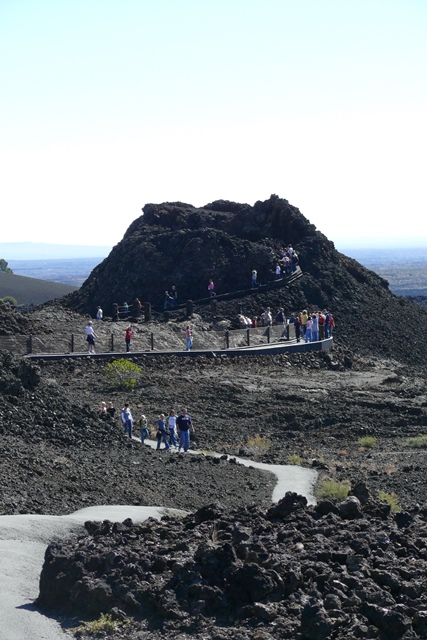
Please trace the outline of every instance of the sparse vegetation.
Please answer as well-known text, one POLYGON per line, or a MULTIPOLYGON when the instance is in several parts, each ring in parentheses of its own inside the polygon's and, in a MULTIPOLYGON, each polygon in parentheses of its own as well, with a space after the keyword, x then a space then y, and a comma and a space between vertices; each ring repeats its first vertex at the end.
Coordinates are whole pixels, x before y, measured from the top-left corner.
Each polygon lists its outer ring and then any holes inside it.
POLYGON ((398 499, 395 493, 388 493, 380 490, 379 495, 379 499, 383 501, 388 503, 391 507, 391 511, 392 513, 396 513, 401 511, 401 508, 398 502, 398 499))
POLYGON ((8 267, 8 263, 6 260, 2 259, 0 259, 0 271, 6 273, 12 274, 13 272, 11 271, 13 270, 8 267))
POLYGON ((16 307, 18 303, 17 302, 16 298, 15 298, 12 296, 8 295, 0 299, 0 301, 3 302, 4 302, 16 307))
POLYGON ((116 388, 120 389, 133 390, 142 376, 142 368, 129 360, 123 358, 108 364, 105 369, 105 374, 111 385, 116 388))
POLYGON ((365 437, 360 437, 358 440, 359 445, 364 448, 372 448, 376 446, 377 442, 377 438, 372 436, 363 436, 365 437))
POLYGON ((337 500, 344 500, 348 496, 350 485, 348 481, 344 481, 340 482, 329 479, 325 479, 322 483, 320 487, 318 492, 319 498, 323 499, 327 498, 337 500))
POLYGON ((247 444, 247 448, 256 456, 266 454, 269 450, 271 446, 271 440, 265 437, 263 437, 258 434, 248 438, 247 444))
POLYGON ((106 633, 118 631, 125 623, 117 620, 113 620, 111 614, 101 614, 98 619, 88 622, 81 622, 79 627, 75 628, 74 632, 76 636, 84 636, 86 635, 91 636, 95 635, 96 636, 104 635, 106 633))
POLYGON ((417 448, 427 448, 427 435, 423 434, 419 434, 418 436, 407 438, 404 443, 404 446, 408 447, 417 448))
POLYGON ((291 465, 295 465, 300 466, 302 462, 302 458, 297 454, 292 454, 288 457, 287 464, 291 465))

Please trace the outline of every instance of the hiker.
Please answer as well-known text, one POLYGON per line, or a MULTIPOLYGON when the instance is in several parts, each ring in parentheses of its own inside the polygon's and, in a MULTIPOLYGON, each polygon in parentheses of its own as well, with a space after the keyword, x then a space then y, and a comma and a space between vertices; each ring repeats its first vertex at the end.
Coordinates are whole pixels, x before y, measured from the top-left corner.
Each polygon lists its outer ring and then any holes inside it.
POLYGON ((157 445, 156 450, 160 449, 162 438, 165 445, 165 450, 169 450, 170 448, 169 444, 167 440, 167 434, 165 424, 165 415, 160 413, 157 423, 157 445))
POLYGON ((170 446, 173 446, 178 447, 176 437, 177 434, 176 429, 176 419, 177 421, 176 413, 172 408, 171 410, 168 417, 169 440, 170 446))
POLYGON ((99 338, 96 334, 93 329, 93 323, 90 319, 86 327, 86 340, 88 343, 88 354, 95 354, 95 338, 99 338))
POLYGON ((99 321, 97 322, 102 321, 103 317, 103 311, 101 307, 99 306, 98 305, 96 315, 96 320, 99 321))
POLYGON ((281 268, 279 263, 277 263, 275 270, 275 280, 277 280, 281 279, 282 275, 281 268))
POLYGON ((104 401, 102 401, 100 406, 98 410, 98 415, 100 415, 101 416, 106 414, 107 413, 107 409, 106 402, 104 401))
POLYGON ((272 316, 270 307, 267 307, 263 315, 263 326, 271 326, 272 324, 272 316))
POLYGON ((312 333, 313 321, 311 317, 308 317, 305 327, 305 342, 312 342, 312 333))
POLYGON ((214 290, 214 283, 212 279, 210 279, 208 285, 208 294, 210 297, 214 297, 216 294, 214 290))
POLYGON ((115 417, 116 410, 112 402, 109 402, 106 410, 112 419, 113 418, 115 417))
POLYGON ((180 416, 177 417, 176 423, 179 433, 180 440, 179 445, 178 452, 180 452, 182 447, 185 453, 188 451, 190 443, 190 428, 194 429, 191 418, 187 413, 187 409, 184 407, 182 407, 180 416))
POLYGON ((256 270, 252 270, 251 278, 252 284, 252 288, 256 288, 260 286, 257 280, 257 272, 256 270))
POLYGON ((187 325, 186 330, 186 349, 188 352, 192 348, 193 342, 192 337, 192 333, 191 329, 189 325, 187 325))
POLYGON ((146 416, 143 413, 140 417, 139 422, 140 431, 141 443, 144 444, 145 440, 145 439, 149 437, 148 424, 146 416))
POLYGON ((132 438, 133 420, 130 408, 128 403, 125 403, 124 406, 121 411, 121 418, 124 428, 124 433, 129 435, 129 438, 132 438))
POLYGON ((173 306, 178 306, 178 296, 177 289, 175 285, 172 285, 171 290, 171 295, 173 299, 173 306))
POLYGON ((131 325, 128 325, 128 326, 125 333, 126 351, 127 352, 131 351, 130 350, 131 340, 133 333, 131 325))
POLYGON ((165 297, 164 306, 164 310, 166 310, 175 306, 174 299, 169 293, 168 291, 165 291, 165 297))

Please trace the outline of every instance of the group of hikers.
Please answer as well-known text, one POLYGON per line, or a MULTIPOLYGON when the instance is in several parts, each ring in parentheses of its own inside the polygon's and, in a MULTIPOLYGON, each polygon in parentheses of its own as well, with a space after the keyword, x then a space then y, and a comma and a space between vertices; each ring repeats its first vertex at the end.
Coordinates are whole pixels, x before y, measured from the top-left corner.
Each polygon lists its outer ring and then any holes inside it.
MULTIPOLYGON (((155 429, 151 435, 148 425, 148 418, 142 413, 138 420, 138 424, 142 445, 152 434, 157 440, 157 445, 156 450, 161 449, 162 441, 164 444, 164 450, 169 450, 174 446, 180 453, 181 451, 187 452, 190 445, 190 431, 194 431, 194 426, 186 407, 182 407, 180 415, 177 415, 174 409, 171 409, 167 418, 162 412, 154 423, 155 429)), ((131 438, 133 437, 134 427, 134 421, 129 403, 126 402, 120 412, 120 417, 124 432, 131 438)), ((108 404, 102 400, 98 413, 101 417, 108 415, 114 420, 116 416, 116 409, 111 401, 108 404)))
POLYGON ((274 318, 270 307, 266 307, 261 315, 250 318, 242 314, 238 314, 237 319, 240 328, 248 328, 267 327, 275 325, 279 326, 283 326, 283 336, 288 326, 293 325, 297 342, 301 342, 301 336, 307 342, 312 342, 325 339, 331 337, 335 326, 335 321, 331 312, 326 310, 318 311, 310 313, 304 310, 287 318, 283 308, 279 308, 274 318))

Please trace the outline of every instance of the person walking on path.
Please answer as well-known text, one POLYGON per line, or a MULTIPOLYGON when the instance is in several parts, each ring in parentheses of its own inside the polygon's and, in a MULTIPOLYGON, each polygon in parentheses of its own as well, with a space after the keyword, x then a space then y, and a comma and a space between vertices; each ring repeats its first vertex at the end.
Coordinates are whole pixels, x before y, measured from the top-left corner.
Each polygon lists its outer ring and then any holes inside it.
POLYGON ((102 321, 103 317, 103 311, 101 307, 99 305, 97 308, 96 316, 96 320, 98 321, 102 321))
POLYGON ((115 417, 116 410, 112 402, 109 402, 108 405, 107 409, 107 413, 113 418, 115 417))
POLYGON ((191 329, 189 325, 187 325, 186 330, 186 350, 189 351, 191 350, 193 344, 192 333, 191 329))
POLYGON ((125 403, 124 406, 121 411, 121 417, 124 428, 124 433, 129 435, 129 438, 132 438, 133 422, 133 420, 130 408, 128 403, 125 403))
POLYGON ((133 335, 133 333, 131 325, 128 325, 128 326, 125 333, 126 351, 127 352, 129 352, 130 351, 131 339, 133 335))
POLYGON ((148 425, 146 416, 143 413, 140 417, 139 422, 140 431, 141 443, 144 444, 145 440, 145 439, 149 437, 148 425))
POLYGON ((216 294, 214 290, 214 283, 212 279, 210 279, 208 285, 208 293, 210 297, 214 297, 216 294))
POLYGON ((165 424, 165 415, 160 413, 157 423, 157 450, 160 449, 162 439, 165 445, 165 450, 169 450, 170 448, 169 444, 167 440, 167 436, 165 424))
POLYGON ((176 420, 176 424, 179 431, 179 435, 180 439, 178 451, 179 452, 181 451, 181 447, 186 453, 188 451, 190 443, 190 428, 194 429, 191 418, 188 414, 186 408, 182 406, 181 413, 176 420))
POLYGON ((175 411, 172 409, 169 414, 168 418, 169 440, 170 446, 174 446, 176 447, 178 446, 176 438, 177 433, 176 430, 176 423, 177 419, 175 411))
POLYGON ((96 334, 93 329, 93 323, 90 319, 86 327, 86 340, 88 343, 88 354, 95 354, 95 338, 99 338, 96 334))
POLYGON ((257 280, 257 272, 256 270, 252 270, 251 279, 252 284, 252 288, 256 288, 260 285, 259 284, 257 280))

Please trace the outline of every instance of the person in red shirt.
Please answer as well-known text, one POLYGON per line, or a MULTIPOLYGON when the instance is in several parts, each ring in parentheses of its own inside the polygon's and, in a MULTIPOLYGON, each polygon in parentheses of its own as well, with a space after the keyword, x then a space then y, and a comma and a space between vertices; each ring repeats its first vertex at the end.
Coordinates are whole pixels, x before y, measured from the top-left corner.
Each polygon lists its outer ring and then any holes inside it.
POLYGON ((131 326, 132 325, 129 325, 126 330, 125 335, 126 348, 126 352, 129 352, 130 350, 131 340, 133 333, 131 326))

